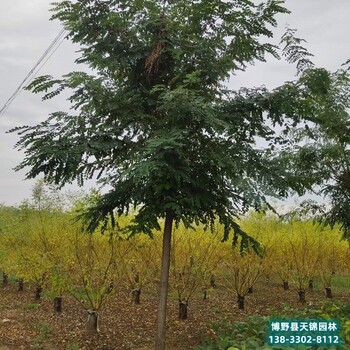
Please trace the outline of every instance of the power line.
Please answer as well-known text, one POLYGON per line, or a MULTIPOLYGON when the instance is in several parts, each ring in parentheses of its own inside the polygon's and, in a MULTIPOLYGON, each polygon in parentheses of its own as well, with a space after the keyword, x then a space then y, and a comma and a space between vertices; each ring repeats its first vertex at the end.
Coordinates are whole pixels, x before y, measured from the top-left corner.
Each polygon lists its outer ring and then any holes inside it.
POLYGON ((38 67, 41 62, 45 59, 45 60, 32 76, 28 84, 33 80, 47 62, 57 50, 61 45, 66 37, 65 36, 65 29, 62 29, 61 31, 54 40, 50 46, 50 49, 47 49, 35 66, 34 70, 38 67), (46 59, 44 58, 47 57, 46 59))
POLYGON ((52 51, 50 54, 36 71, 32 76, 28 82, 28 85, 32 82, 37 75, 45 65, 58 49, 61 45, 63 42, 65 38, 65 36, 63 36, 61 40, 60 40, 56 46, 52 51))
POLYGON ((63 28, 54 39, 49 46, 41 56, 34 66, 29 72, 11 96, 6 102, 0 111, 0 119, 4 115, 7 110, 16 97, 20 94, 25 84, 32 81, 36 75, 43 67, 60 46, 65 38, 65 34, 66 30, 63 28))

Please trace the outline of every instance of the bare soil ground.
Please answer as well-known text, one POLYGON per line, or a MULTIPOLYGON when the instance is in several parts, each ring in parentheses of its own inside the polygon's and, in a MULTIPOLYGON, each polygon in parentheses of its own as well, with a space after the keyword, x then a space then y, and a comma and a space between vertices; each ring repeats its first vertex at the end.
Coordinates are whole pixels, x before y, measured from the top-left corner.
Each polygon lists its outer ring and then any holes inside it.
MULTIPOLYGON (((63 301, 63 311, 60 315, 53 311, 53 301, 45 296, 40 302, 33 302, 34 288, 28 285, 23 292, 17 291, 18 287, 14 283, 4 287, 0 287, 0 350, 128 350, 152 350, 154 341, 157 301, 157 294, 153 291, 144 291, 141 297, 141 305, 135 305, 131 304, 131 296, 127 294, 119 294, 109 301, 100 311, 100 332, 95 335, 87 334, 85 328, 87 317, 87 313, 77 301, 69 295, 65 295, 63 301)), ((200 292, 189 303, 189 316, 187 320, 178 320, 178 304, 174 295, 170 295, 168 306, 167 350, 189 350, 200 344, 204 338, 212 338, 216 335, 210 327, 210 322, 224 319, 241 320, 253 314, 267 315, 270 308, 280 309, 286 303, 296 308, 316 307, 321 300, 325 300, 324 291, 316 289, 306 295, 307 302, 304 306, 299 303, 296 289, 292 287, 289 291, 284 291, 280 283, 263 281, 257 283, 254 287, 254 293, 246 296, 246 308, 243 312, 237 308, 235 295, 220 286, 211 292, 208 300, 203 300, 200 292)), ((333 299, 350 301, 350 294, 335 294, 333 299)))

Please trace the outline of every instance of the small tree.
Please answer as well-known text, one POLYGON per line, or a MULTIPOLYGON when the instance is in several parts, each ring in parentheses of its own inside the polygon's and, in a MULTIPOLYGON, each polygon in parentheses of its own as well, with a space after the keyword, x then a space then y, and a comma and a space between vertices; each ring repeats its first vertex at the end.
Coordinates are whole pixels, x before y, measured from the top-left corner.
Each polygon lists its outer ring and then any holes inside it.
POLYGON ((257 255, 254 251, 248 249, 248 251, 240 252, 236 249, 231 249, 225 260, 226 274, 225 272, 223 283, 226 288, 236 294, 237 298, 237 304, 239 309, 245 309, 245 296, 248 294, 249 290, 255 283, 263 271, 262 258, 257 255))
POLYGON ((118 248, 116 254, 116 264, 118 265, 119 283, 125 282, 129 293, 131 290, 132 303, 136 304, 140 304, 140 298, 142 290, 145 286, 154 282, 155 277, 159 271, 159 266, 160 258, 157 250, 159 247, 151 238, 145 235, 139 235, 123 241, 124 242, 118 242, 118 248))
POLYGON ((54 303, 54 312, 62 312, 62 308, 63 294, 69 290, 69 275, 71 274, 72 256, 70 252, 71 248, 71 242, 70 235, 74 234, 74 225, 70 215, 65 215, 64 220, 59 217, 56 218, 55 229, 50 231, 47 235, 41 237, 46 247, 50 246, 51 250, 47 252, 48 276, 48 284, 47 282, 48 291, 52 296, 54 303))
POLYGON ((48 280, 49 266, 49 261, 42 249, 41 242, 36 235, 29 231, 25 231, 20 234, 8 235, 6 245, 8 251, 7 258, 7 270, 16 276, 22 278, 24 282, 32 282, 35 286, 35 291, 34 300, 40 300, 43 287, 47 284, 48 280))
POLYGON ((262 268, 262 271, 266 276, 269 281, 271 273, 275 272, 276 268, 276 255, 281 251, 283 240, 279 233, 282 227, 282 223, 275 213, 271 211, 272 207, 265 206, 260 212, 252 211, 247 215, 241 219, 241 225, 245 232, 247 232, 261 243, 264 252, 264 256, 262 268))
POLYGON ((341 233, 337 230, 328 230, 326 229, 319 233, 319 259, 317 265, 317 270, 322 284, 325 289, 326 297, 331 298, 333 297, 332 288, 333 278, 335 274, 344 271, 343 262, 343 256, 345 251, 346 243, 340 241, 341 233))
POLYGON ((50 256, 53 252, 55 248, 52 243, 55 230, 62 223, 57 211, 53 210, 47 206, 41 195, 43 192, 43 184, 38 182, 33 190, 33 201, 24 201, 18 209, 16 217, 12 222, 11 228, 5 234, 6 260, 6 264, 9 271, 20 279, 21 283, 26 282, 34 282, 36 288, 35 297, 36 301, 40 299, 43 286, 47 286, 50 275, 51 264, 50 263, 50 256))
POLYGON ((280 236, 279 239, 280 239, 279 243, 275 245, 274 253, 274 270, 280 278, 283 285, 284 290, 289 290, 290 284, 289 284, 292 278, 293 272, 293 260, 290 255, 291 251, 289 244, 289 242, 284 239, 285 238, 280 236))
POLYGON ((174 235, 172 245, 172 254, 170 270, 171 274, 170 284, 175 290, 178 296, 179 308, 179 319, 187 319, 188 313, 188 307, 189 301, 199 288, 208 283, 213 273, 223 258, 220 245, 220 240, 217 234, 206 232, 203 227, 197 227, 195 231, 189 231, 182 227, 177 229, 174 235))
POLYGON ((26 255, 27 251, 36 250, 39 257, 42 256, 42 263, 44 270, 42 283, 37 282, 37 297, 39 297, 44 282, 54 300, 54 310, 58 312, 62 312, 62 295, 66 288, 66 278, 64 266, 66 259, 65 253, 68 251, 66 234, 70 229, 72 224, 70 215, 64 211, 64 201, 62 193, 58 192, 57 188, 48 185, 42 180, 38 180, 34 186, 32 192, 31 200, 20 207, 23 212, 22 228, 28 232, 27 242, 29 249, 24 247, 25 253, 21 255, 26 255))
POLYGON ((318 263, 320 254, 319 245, 319 240, 317 236, 317 233, 311 222, 305 223, 296 221, 290 223, 292 232, 289 238, 289 246, 290 252, 289 254, 293 268, 293 277, 297 283, 298 289, 299 300, 302 304, 306 302, 305 297, 308 286, 309 288, 309 283, 315 275, 316 268, 318 263))
POLYGON ((116 282, 116 275, 115 252, 118 238, 114 235, 109 236, 91 235, 77 230, 71 239, 71 265, 69 273, 69 291, 82 305, 88 311, 87 330, 88 333, 94 333, 99 331, 98 322, 99 324, 99 309, 108 301, 112 294, 113 288, 116 282))
POLYGON ((8 282, 8 272, 6 270, 9 265, 9 255, 8 248, 9 250, 8 241, 8 235, 12 232, 13 234, 14 229, 17 225, 18 221, 18 209, 14 207, 8 207, 4 205, 0 204, 0 270, 2 278, 2 286, 7 286, 8 282))

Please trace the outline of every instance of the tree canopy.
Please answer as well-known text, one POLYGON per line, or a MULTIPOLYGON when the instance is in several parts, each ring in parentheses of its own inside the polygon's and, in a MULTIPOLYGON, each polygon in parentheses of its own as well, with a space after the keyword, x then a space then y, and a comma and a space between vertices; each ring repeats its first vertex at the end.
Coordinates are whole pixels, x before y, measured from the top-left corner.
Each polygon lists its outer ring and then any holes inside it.
POLYGON ((325 225, 333 226, 340 224, 345 239, 350 239, 350 116, 348 112, 350 105, 350 79, 347 69, 343 68, 332 74, 323 71, 324 78, 317 86, 322 93, 320 97, 321 101, 316 114, 304 128, 294 128, 292 136, 294 147, 280 155, 288 160, 296 172, 301 172, 314 183, 313 192, 326 198, 326 204, 320 204, 313 200, 307 200, 301 204, 301 208, 297 211, 302 214, 307 213, 325 225))
MULTIPOLYGON (((80 2, 65 1, 54 3, 53 18, 62 21, 71 40, 81 45, 81 57, 77 60, 92 67, 92 73, 72 72, 59 79, 48 76, 37 77, 28 88, 36 93, 45 92, 43 100, 52 98, 65 89, 71 89, 71 112, 53 112, 47 120, 35 126, 16 128, 21 137, 17 147, 26 149, 26 157, 17 169, 29 166, 28 179, 43 174, 46 180, 61 185, 76 180, 81 184, 88 178, 96 177, 101 184, 111 188, 91 212, 91 229, 116 209, 119 213, 127 211, 132 205, 139 209, 134 229, 150 232, 152 228, 159 228, 158 219, 170 211, 177 222, 181 220, 187 225, 194 221, 210 224, 217 215, 227 228, 226 235, 232 226, 238 233, 243 234, 231 218, 251 207, 260 207, 266 200, 265 195, 286 196, 291 188, 302 193, 305 184, 281 167, 267 151, 255 146, 257 138, 266 140, 272 145, 287 143, 286 138, 276 134, 272 126, 277 124, 283 128, 304 118, 309 118, 319 93, 314 86, 320 72, 314 68, 297 83, 290 82, 271 92, 264 88, 229 91, 224 85, 224 80, 237 70, 244 70, 246 65, 257 60, 264 61, 267 53, 278 57, 276 46, 263 41, 272 37, 272 27, 276 25, 275 14, 288 12, 283 6, 283 1, 275 0, 255 4, 250 1, 98 1, 85 0, 80 2)), ((290 34, 285 43, 295 61, 303 57, 295 54, 299 48, 290 34)))

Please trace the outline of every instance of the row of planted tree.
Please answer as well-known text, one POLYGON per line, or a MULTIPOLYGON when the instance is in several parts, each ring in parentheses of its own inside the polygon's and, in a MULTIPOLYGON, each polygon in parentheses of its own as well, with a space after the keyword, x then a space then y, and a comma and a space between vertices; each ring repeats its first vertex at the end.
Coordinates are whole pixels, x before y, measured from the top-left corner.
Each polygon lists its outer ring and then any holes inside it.
MULTIPOLYGON (((59 313, 62 309, 62 297, 64 293, 71 293, 88 311, 88 330, 94 332, 98 327, 98 313, 103 304, 118 293, 128 290, 133 303, 140 303, 142 290, 157 287, 161 255, 161 232, 154 232, 152 237, 142 234, 130 236, 122 229, 132 220, 132 216, 121 216, 114 228, 110 227, 103 233, 88 234, 82 230, 80 222, 74 221, 76 208, 69 211, 50 206, 32 205, 27 203, 17 208, 1 207, 0 214, 1 225, 0 244, 0 268, 3 272, 3 281, 6 285, 7 275, 16 276, 19 282, 19 289, 23 288, 23 283, 30 282, 36 285, 35 298, 39 299, 44 288, 53 298, 55 310, 59 313)), ((259 256, 253 251, 240 251, 238 247, 232 247, 232 241, 222 242, 223 228, 218 222, 209 230, 197 225, 192 228, 177 227, 174 232, 172 246, 170 287, 177 293, 179 305, 179 317, 183 319, 187 318, 187 307, 192 297, 200 295, 206 300, 209 290, 219 285, 232 291, 237 295, 238 308, 243 309, 245 297, 253 288, 257 280, 261 277, 279 276, 283 288, 288 289, 291 282, 297 288, 300 302, 305 302, 305 293, 317 275, 324 286, 327 297, 332 297, 332 280, 335 274, 347 274, 349 269, 348 259, 349 253, 347 242, 341 240, 339 231, 317 226, 310 221, 293 220, 285 223, 273 215, 251 214, 240 221, 242 227, 261 243, 263 253, 259 256)))

